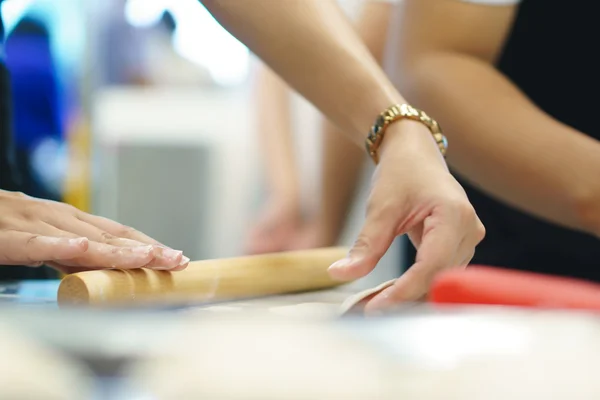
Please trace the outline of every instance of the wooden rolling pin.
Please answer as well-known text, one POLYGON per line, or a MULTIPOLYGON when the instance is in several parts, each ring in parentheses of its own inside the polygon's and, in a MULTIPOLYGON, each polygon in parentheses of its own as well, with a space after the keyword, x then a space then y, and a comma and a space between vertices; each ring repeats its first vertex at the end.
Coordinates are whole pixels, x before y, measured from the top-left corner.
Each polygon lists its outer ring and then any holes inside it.
POLYGON ((328 267, 334 262, 346 256, 348 249, 340 247, 233 258, 192 262, 185 271, 169 272, 144 269, 128 270, 104 270, 83 272, 67 276, 61 282, 58 293, 58 305, 168 305, 187 304, 248 298, 315 290, 335 287, 343 283, 331 279, 327 272, 328 267))

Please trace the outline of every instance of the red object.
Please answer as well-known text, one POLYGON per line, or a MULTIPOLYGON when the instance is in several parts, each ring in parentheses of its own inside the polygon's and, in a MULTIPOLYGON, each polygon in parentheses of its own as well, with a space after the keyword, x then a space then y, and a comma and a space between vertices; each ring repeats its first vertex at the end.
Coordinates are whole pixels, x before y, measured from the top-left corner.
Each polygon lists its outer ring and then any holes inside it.
POLYGON ((434 281, 430 294, 430 301, 439 304, 466 304, 497 305, 531 307, 551 309, 572 309, 600 311, 600 285, 581 280, 484 266, 472 266, 464 270, 453 270, 443 273, 434 281))

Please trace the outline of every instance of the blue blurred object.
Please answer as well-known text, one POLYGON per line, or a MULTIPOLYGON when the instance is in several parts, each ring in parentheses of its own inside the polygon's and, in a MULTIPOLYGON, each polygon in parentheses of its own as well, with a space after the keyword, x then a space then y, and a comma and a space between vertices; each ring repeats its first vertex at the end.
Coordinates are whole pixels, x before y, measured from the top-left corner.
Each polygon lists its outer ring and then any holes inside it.
POLYGON ((17 282, 0 284, 0 304, 5 303, 32 304, 44 304, 55 305, 60 280, 48 280, 44 281, 38 280, 26 280, 17 282))
POLYGON ((20 21, 6 41, 6 63, 11 74, 12 90, 13 94, 15 141, 17 148, 29 150, 44 138, 52 137, 62 141, 63 130, 61 118, 61 108, 58 84, 58 79, 50 44, 50 37, 47 29, 43 23, 35 19, 27 17, 20 21))
POLYGON ((62 186, 62 171, 57 170, 57 165, 61 165, 61 151, 41 157, 46 161, 40 167, 33 162, 35 154, 39 148, 45 149, 60 148, 63 141, 63 129, 61 96, 58 76, 52 51, 49 31, 45 24, 39 20, 26 16, 17 25, 6 41, 6 64, 11 74, 11 88, 13 97, 14 139, 17 167, 22 178, 23 191, 32 196, 60 201, 62 186), (56 144, 53 146, 47 146, 48 142, 56 144))

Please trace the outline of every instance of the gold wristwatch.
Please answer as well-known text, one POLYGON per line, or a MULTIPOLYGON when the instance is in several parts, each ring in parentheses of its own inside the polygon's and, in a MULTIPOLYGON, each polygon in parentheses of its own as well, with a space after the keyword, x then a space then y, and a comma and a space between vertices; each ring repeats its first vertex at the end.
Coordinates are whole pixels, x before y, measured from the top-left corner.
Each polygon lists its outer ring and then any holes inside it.
POLYGON ((386 130, 391 123, 404 119, 407 119, 423 123, 430 131, 439 148, 440 152, 445 156, 448 148, 448 142, 445 136, 444 136, 438 123, 424 112, 407 104, 391 106, 379 115, 371 129, 366 140, 366 148, 376 165, 379 161, 378 150, 384 138, 386 130))

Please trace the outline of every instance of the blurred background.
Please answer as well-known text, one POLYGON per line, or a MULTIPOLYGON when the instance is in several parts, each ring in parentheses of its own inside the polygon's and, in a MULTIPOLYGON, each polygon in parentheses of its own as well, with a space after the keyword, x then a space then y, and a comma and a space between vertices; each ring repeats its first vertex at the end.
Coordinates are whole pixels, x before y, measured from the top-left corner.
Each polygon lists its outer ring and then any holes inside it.
MULTIPOLYGON (((266 202, 269 193, 259 133, 261 115, 256 108, 256 71, 262 66, 247 48, 226 32, 196 0, 11 0, 2 4, 7 30, 7 63, 12 72, 18 164, 25 181, 25 191, 34 196, 65 201, 87 211, 102 215, 137 228, 196 259, 237 256, 244 253, 248 232, 266 202)), ((295 155, 300 173, 301 201, 304 208, 318 207, 320 174, 321 116, 303 99, 290 92, 290 111, 295 155)), ((360 227, 370 172, 368 168, 340 239, 340 244, 349 244, 360 227)), ((395 246, 374 273, 363 281, 366 287, 399 274, 399 246, 395 246)), ((359 0, 346 0, 341 3, 351 17, 357 11, 359 0)))

